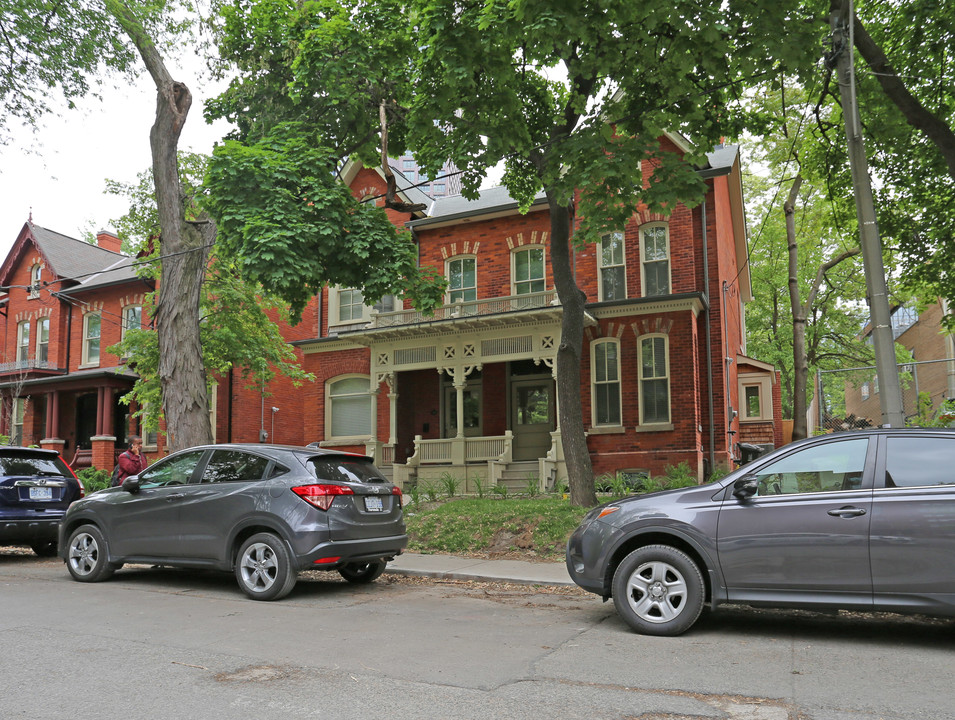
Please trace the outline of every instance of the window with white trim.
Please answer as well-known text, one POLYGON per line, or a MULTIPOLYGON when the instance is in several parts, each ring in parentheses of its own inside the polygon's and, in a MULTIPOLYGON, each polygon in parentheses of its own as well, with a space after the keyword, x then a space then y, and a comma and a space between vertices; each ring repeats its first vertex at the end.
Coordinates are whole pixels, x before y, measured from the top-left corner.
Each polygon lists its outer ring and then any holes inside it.
POLYGON ((601 236, 599 260, 599 284, 600 298, 603 301, 626 299, 625 245, 623 232, 613 232, 601 236))
POLYGON ((82 353, 82 365, 99 365, 100 359, 101 323, 102 320, 100 312, 91 312, 84 315, 82 353))
POLYGON ((750 373, 741 373, 738 380, 741 409, 740 421, 764 421, 773 419, 772 392, 772 381, 770 375, 750 373))
POLYGON ((30 331, 30 320, 19 322, 17 328, 17 363, 23 363, 29 359, 30 331))
POLYGON ((476 257, 459 257, 447 261, 447 270, 446 275, 448 282, 448 303, 461 301, 467 302, 477 300, 476 281, 476 257))
POLYGON ((668 226, 664 224, 646 225, 640 229, 641 243, 641 269, 643 293, 645 297, 670 294, 670 256, 668 226))
POLYGON ((122 337, 125 337, 126 331, 142 329, 142 305, 129 305, 124 308, 122 318, 122 337))
POLYGON ((373 306, 366 306, 362 291, 352 288, 332 288, 329 292, 329 322, 331 326, 368 322, 371 318, 371 309, 380 313, 393 311, 401 308, 395 295, 386 295, 377 303, 373 306))
POLYGON ((39 263, 31 266, 30 281, 30 287, 28 295, 29 298, 38 298, 41 282, 42 267, 39 263))
POLYGON ((48 317, 38 318, 37 327, 36 360, 39 367, 45 366, 48 362, 50 321, 48 317))
POLYGON ((512 253, 512 263, 513 295, 519 295, 540 292, 546 290, 544 251, 543 247, 537 246, 518 250, 512 253))
POLYGON ((668 337, 664 335, 650 335, 639 338, 640 362, 639 370, 640 390, 640 424, 665 424, 670 422, 670 399, 668 345, 668 337))
POLYGON ((593 426, 621 426, 620 343, 614 339, 597 341, 591 345, 593 402, 593 426))
POLYGON ((343 377, 327 383, 327 435, 332 439, 360 438, 364 439, 370 437, 372 425, 371 410, 370 380, 368 376, 355 375, 343 377))

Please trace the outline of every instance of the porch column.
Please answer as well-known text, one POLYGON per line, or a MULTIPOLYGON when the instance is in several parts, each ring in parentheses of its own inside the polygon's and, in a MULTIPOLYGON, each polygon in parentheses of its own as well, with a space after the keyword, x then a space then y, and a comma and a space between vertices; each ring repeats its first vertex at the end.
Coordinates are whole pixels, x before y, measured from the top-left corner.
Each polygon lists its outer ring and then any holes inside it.
POLYGON ((44 438, 52 438, 56 437, 55 425, 56 399, 56 392, 48 392, 46 395, 46 409, 47 409, 44 433, 45 431, 44 438))
POLYGON ((397 441, 397 404, 398 394, 395 390, 395 377, 393 373, 386 377, 389 389, 388 397, 389 401, 389 437, 388 444, 394 446, 397 441))
POLYGON ((456 438, 464 438, 464 406, 463 395, 466 384, 466 379, 461 378, 457 371, 455 372, 454 381, 454 387, 456 394, 456 417, 457 427, 456 438))

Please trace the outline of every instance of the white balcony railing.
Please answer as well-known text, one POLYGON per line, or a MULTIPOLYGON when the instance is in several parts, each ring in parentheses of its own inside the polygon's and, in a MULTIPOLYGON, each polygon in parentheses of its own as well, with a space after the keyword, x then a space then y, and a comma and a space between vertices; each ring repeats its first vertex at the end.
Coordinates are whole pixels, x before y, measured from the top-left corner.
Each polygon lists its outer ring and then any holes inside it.
POLYGON ((557 295, 555 289, 541 292, 470 301, 460 301, 440 306, 430 316, 413 309, 379 313, 372 311, 368 329, 375 329, 395 327, 437 321, 463 319, 511 312, 533 310, 558 305, 557 295))

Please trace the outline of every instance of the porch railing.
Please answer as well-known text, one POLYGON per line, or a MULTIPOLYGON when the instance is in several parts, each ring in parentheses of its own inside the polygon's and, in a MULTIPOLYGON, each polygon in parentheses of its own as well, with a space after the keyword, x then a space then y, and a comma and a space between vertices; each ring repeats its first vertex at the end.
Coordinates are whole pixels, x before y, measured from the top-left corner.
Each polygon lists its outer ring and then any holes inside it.
POLYGON ((512 455, 513 434, 509 429, 504 435, 425 440, 419 435, 415 437, 414 445, 415 449, 414 454, 407 460, 407 464, 413 466, 424 464, 458 464, 484 462, 491 460, 510 462, 512 455))
POLYGON ((413 309, 379 313, 372 311, 368 328, 387 328, 443 320, 449 320, 498 314, 508 312, 539 309, 558 304, 556 290, 469 301, 460 301, 440 306, 430 316, 413 309))

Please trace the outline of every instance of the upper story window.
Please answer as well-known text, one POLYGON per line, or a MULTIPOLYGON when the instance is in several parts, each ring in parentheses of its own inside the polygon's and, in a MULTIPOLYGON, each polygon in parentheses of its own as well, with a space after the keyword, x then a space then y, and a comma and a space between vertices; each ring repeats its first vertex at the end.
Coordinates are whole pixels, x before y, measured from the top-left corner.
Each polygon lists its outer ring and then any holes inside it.
POLYGON ((772 384, 771 376, 767 375, 751 373, 741 373, 738 378, 741 410, 740 421, 764 421, 773 419, 772 384))
POLYGON ((640 364, 639 378, 640 382, 640 424, 664 424, 670 422, 669 364, 668 355, 668 338, 664 335, 650 335, 639 338, 640 364))
POLYGON ((625 251, 624 236, 623 232, 612 232, 601 237, 599 263, 600 299, 605 301, 626 299, 625 251))
POLYGON ((437 183, 433 183, 431 191, 433 195, 445 195, 446 187, 444 183, 439 183, 435 182, 437 183))
POLYGON ((392 295, 386 295, 377 303, 373 306, 366 305, 362 292, 358 289, 348 288, 332 288, 329 292, 329 322, 331 326, 367 322, 371 319, 371 309, 380 312, 391 312, 399 307, 396 297, 392 295))
POLYGON ((402 171, 414 171, 416 168, 416 161, 410 158, 406 158, 402 160, 402 171))
POLYGON ((36 359, 38 366, 43 366, 48 362, 49 344, 50 318, 39 318, 37 324, 37 332, 36 359))
POLYGON ((349 322, 361 320, 363 314, 364 302, 362 293, 356 289, 344 289, 339 291, 338 322, 349 322))
POLYGON ((101 315, 97 312, 86 313, 84 319, 83 332, 82 365, 98 365, 100 361, 101 315))
POLYGON ((127 330, 137 330, 142 328, 142 306, 138 305, 130 305, 123 308, 122 334, 124 338, 127 330))
POLYGON ((518 250, 512 253, 513 263, 512 277, 513 281, 513 294, 518 295, 531 293, 542 292, 546 289, 544 254, 544 248, 539 246, 518 250))
POLYGON ((332 439, 351 438, 368 438, 371 433, 371 407, 370 380, 368 376, 348 376, 327 383, 326 434, 332 439))
POLYGON ((621 426, 621 397, 619 341, 612 339, 593 343, 591 347, 592 356, 593 426, 621 426))
POLYGON ((30 321, 21 321, 17 327, 17 362, 26 362, 29 358, 30 334, 30 321))
POLYGON ((670 294, 670 255, 668 225, 663 224, 655 224, 641 227, 641 267, 644 296, 656 296, 670 294))
POLYGON ((30 278, 30 283, 29 298, 38 298, 41 281, 42 266, 40 264, 36 264, 31 267, 30 278))
POLYGON ((476 257, 461 257, 447 261, 448 299, 450 303, 460 301, 469 302, 477 299, 476 282, 476 257))

